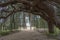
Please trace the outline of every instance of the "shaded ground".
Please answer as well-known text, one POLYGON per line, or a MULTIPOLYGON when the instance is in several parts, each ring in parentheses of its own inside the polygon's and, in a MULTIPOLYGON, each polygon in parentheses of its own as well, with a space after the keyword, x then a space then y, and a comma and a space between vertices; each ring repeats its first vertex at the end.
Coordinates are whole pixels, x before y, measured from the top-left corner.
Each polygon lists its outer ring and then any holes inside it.
POLYGON ((52 38, 48 38, 48 36, 46 36, 43 32, 33 31, 22 31, 17 33, 16 33, 5 36, 0 38, 0 40, 57 40, 52 38))

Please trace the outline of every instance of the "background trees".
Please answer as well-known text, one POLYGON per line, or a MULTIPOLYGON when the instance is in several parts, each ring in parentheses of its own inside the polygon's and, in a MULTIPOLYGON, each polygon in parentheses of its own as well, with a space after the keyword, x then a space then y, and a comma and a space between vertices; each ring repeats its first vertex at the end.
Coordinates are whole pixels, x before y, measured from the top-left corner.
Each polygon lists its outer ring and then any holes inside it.
MULTIPOLYGON (((60 22, 58 16, 56 15, 56 12, 54 6, 57 6, 57 3, 60 4, 60 1, 58 0, 56 1, 56 0, 45 0, 45 1, 44 0, 37 0, 38 1, 34 0, 33 1, 31 0, 30 2, 29 0, 20 0, 20 1, 19 0, 8 0, 7 2, 6 0, 1 0, 1 3, 0 3, 0 11, 1 11, 1 14, 2 16, 0 17, 0 19, 3 18, 4 20, 7 19, 9 16, 13 15, 13 17, 11 17, 13 20, 16 20, 14 19, 14 15, 13 14, 15 14, 16 12, 20 12, 20 11, 28 12, 29 14, 31 13, 37 15, 41 16, 44 20, 46 20, 49 25, 49 30, 50 32, 53 31, 54 27, 53 27, 54 25, 57 26, 58 28, 60 28, 60 22), (52 27, 52 30, 51 30, 52 27), (3 13, 3 12, 5 12, 3 13), (5 14, 7 14, 5 15, 5 14), (3 15, 4 14, 4 15, 3 15)), ((24 15, 23 20, 24 20, 23 24, 24 24, 24 27, 26 24, 25 24, 25 18, 24 18, 25 17, 25 13, 23 14, 24 15)), ((15 25, 15 22, 13 22, 13 25, 15 25)), ((30 21, 31 21, 31 16, 30 16, 30 21)), ((40 20, 37 18, 38 19, 37 21, 40 20)), ((37 22, 37 23, 39 23, 37 22)), ((33 19, 32 19, 33 20, 33 19)), ((5 22, 5 21, 4 21, 5 22)))

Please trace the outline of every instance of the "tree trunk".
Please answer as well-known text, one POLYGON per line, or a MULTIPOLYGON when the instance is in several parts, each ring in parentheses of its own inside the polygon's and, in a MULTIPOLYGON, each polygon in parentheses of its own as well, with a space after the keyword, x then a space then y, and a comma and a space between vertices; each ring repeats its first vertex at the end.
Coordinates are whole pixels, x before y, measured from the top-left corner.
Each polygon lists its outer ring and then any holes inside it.
POLYGON ((23 27, 26 28, 26 24, 25 17, 26 14, 23 12, 23 27))
POLYGON ((33 25, 32 18, 32 14, 30 12, 29 16, 30 28, 30 30, 33 25))
POLYGON ((49 19, 48 24, 49 33, 54 33, 54 24, 52 24, 52 20, 51 22, 49 19))

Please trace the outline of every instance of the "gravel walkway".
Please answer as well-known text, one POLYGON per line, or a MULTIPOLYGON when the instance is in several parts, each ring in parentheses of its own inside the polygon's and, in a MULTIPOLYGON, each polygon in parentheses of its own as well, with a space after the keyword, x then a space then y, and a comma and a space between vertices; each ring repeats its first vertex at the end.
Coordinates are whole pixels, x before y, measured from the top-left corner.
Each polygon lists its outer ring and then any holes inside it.
POLYGON ((45 34, 35 31, 23 31, 16 33, 5 36, 0 38, 0 40, 55 40, 57 39, 48 38, 45 34))

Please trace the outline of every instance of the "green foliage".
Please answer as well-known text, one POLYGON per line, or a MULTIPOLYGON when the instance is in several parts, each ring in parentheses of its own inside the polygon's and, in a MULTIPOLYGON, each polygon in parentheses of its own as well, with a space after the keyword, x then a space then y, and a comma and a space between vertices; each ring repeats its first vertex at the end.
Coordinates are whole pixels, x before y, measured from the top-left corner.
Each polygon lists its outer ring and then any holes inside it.
POLYGON ((41 18, 37 18, 35 24, 36 22, 36 27, 39 28, 48 28, 47 22, 43 19, 41 18))
POLYGON ((4 30, 6 31, 0 31, 0 35, 3 36, 7 35, 12 31, 8 31, 4 30))
POLYGON ((56 27, 54 27, 54 33, 51 33, 47 32, 47 35, 52 36, 57 36, 60 32, 60 30, 56 27))
POLYGON ((58 35, 60 32, 60 31, 56 26, 54 29, 54 34, 58 35))

